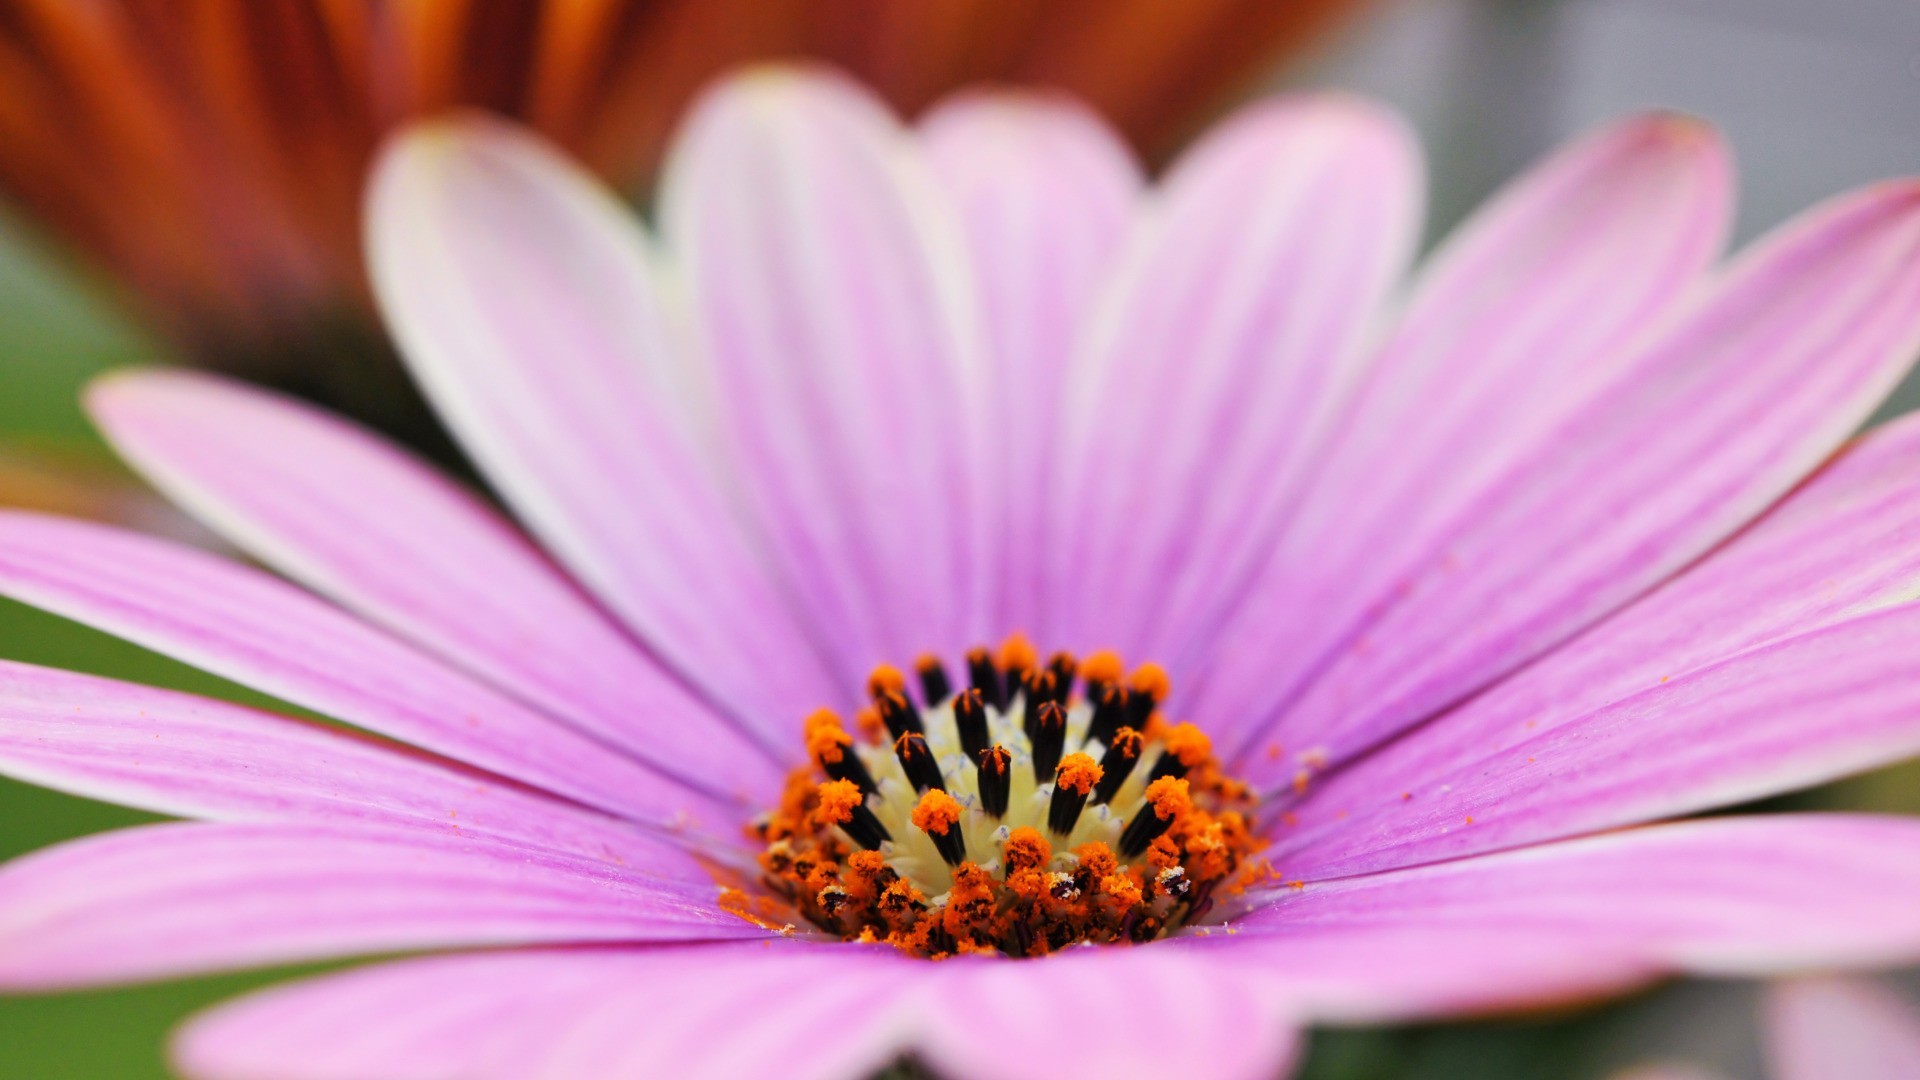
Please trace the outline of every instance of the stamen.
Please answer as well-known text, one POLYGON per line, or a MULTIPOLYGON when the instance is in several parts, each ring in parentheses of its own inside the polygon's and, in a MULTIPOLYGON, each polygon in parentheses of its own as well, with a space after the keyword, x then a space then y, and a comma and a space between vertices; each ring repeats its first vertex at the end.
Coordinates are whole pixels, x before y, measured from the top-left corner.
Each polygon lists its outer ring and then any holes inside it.
POLYGON ((1143 729, 1155 708, 1165 700, 1170 688, 1170 681, 1164 670, 1157 664, 1148 663, 1140 666, 1132 677, 1126 698, 1126 724, 1137 729, 1143 729))
POLYGON ((998 665, 1005 674, 1005 685, 1011 695, 1012 689, 1021 685, 1026 674, 1035 669, 1038 661, 1038 654, 1031 642, 1023 633, 1015 632, 1007 637, 1001 646, 998 655, 998 665))
POLYGON ((1055 699, 1063 705, 1067 704, 1072 691, 1078 668, 1077 661, 1072 653, 1063 651, 1054 654, 1048 661, 1048 670, 1055 678, 1055 699))
POLYGON ((892 665, 882 663, 876 666, 869 675, 867 689, 870 698, 877 699, 885 692, 890 691, 904 694, 906 685, 904 675, 892 665))
POLYGON ((944 780, 925 737, 919 733, 909 732, 896 739, 895 752, 909 781, 918 792, 944 788, 944 780))
POLYGON ((853 782, 863 795, 872 794, 877 786, 865 766, 851 750, 852 739, 841 726, 838 715, 831 710, 823 708, 815 711, 806 721, 806 737, 809 754, 830 778, 853 782))
POLYGON ((1042 671, 1031 675, 1022 683, 1022 727, 1029 740, 1036 738, 1038 727, 1038 714, 1042 704, 1059 701, 1053 691, 1054 681, 1051 673, 1042 671))
POLYGON ((1102 777, 1102 768, 1084 753, 1073 753, 1062 760, 1055 771, 1055 787, 1049 806, 1049 828, 1053 833, 1064 837, 1072 832, 1087 802, 1088 797, 1102 777))
POLYGON ((937 656, 929 653, 921 655, 915 662, 915 667, 922 689, 923 700, 928 708, 936 708, 952 694, 952 685, 945 667, 937 656))
POLYGON ((1012 830, 1002 846, 1002 856, 1006 872, 1009 877, 1020 872, 1035 870, 1046 865, 1052 858, 1052 847, 1038 831, 1028 826, 1012 830))
POLYGON ((949 866, 957 866, 966 859, 966 846, 963 833, 959 825, 962 807, 943 790, 935 789, 926 792, 913 811, 911 818, 913 825, 928 834, 949 866))
POLYGON ((1145 852, 1148 846, 1167 831, 1178 814, 1192 806, 1187 780, 1181 778, 1163 777, 1149 785, 1146 795, 1149 806, 1142 808, 1128 825, 1120 840, 1120 855, 1129 858, 1134 858, 1145 852))
POLYGON ((1089 693, 1094 702, 1094 709, 1087 733, 1088 740, 1108 744, 1120 727, 1127 726, 1126 692, 1109 682, 1089 683, 1089 693))
POLYGON ((1108 804, 1130 776, 1138 762, 1144 741, 1138 731, 1129 727, 1121 727, 1113 736, 1099 764, 1103 773, 1094 791, 1093 800, 1096 804, 1108 804))
POLYGON ((1150 698, 1155 705, 1164 703, 1171 689, 1171 680, 1164 668, 1159 664, 1148 662, 1140 665, 1129 680, 1129 688, 1150 698))
POLYGON ((1043 783, 1051 778, 1064 750, 1066 731, 1066 711, 1056 703, 1050 701, 1042 704, 1038 711, 1036 731, 1032 739, 1032 759, 1035 783, 1043 783))
POLYGON ((924 733, 924 726, 918 713, 903 693, 892 689, 884 689, 875 695, 874 703, 888 731, 896 740, 909 733, 924 733))
POLYGON ((995 745, 978 756, 977 788, 984 812, 996 819, 1004 817, 1007 812, 1011 785, 1011 753, 1003 747, 995 745))
POLYGON ((981 693, 985 703, 997 711, 1004 711, 1007 704, 1006 687, 992 657, 985 648, 974 648, 966 654, 970 685, 981 693))
POLYGON ((1171 728, 1163 738, 1165 749, 1149 778, 1149 785, 1164 777, 1184 777, 1196 766, 1211 756, 1210 738, 1194 724, 1184 722, 1171 728))
POLYGON ((954 698, 953 707, 956 730, 963 751, 969 759, 977 761, 990 742, 989 726, 986 710, 979 692, 970 688, 954 698))
POLYGON ((879 848, 881 843, 892 838, 887 830, 864 804, 864 798, 855 784, 845 780, 832 780, 818 786, 819 806, 817 817, 822 825, 837 826, 863 847, 871 850, 879 848))
POLYGON ((1086 681, 1088 699, 1097 701, 1096 688, 1118 683, 1124 672, 1124 666, 1119 655, 1111 650, 1101 650, 1089 655, 1081 666, 1079 674, 1086 681))

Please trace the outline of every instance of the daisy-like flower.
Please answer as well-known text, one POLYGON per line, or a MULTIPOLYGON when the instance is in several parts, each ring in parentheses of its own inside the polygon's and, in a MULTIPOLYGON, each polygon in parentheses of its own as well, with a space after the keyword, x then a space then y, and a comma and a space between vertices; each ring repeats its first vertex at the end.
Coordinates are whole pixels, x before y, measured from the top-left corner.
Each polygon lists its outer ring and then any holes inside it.
POLYGON ((71 842, 0 871, 0 985, 40 990, 366 953, 440 951, 270 990, 192 1021, 174 1051, 197 1077, 853 1075, 910 1054, 945 1076, 1274 1075, 1306 1024, 1424 1017, 1592 996, 1670 974, 1756 975, 1920 957, 1920 821, 1867 815, 1756 816, 1645 825, 1814 783, 1920 751, 1920 426, 1902 421, 1845 444, 1920 347, 1920 186, 1894 183, 1839 198, 1717 266, 1731 186, 1722 143, 1692 120, 1638 116, 1584 138, 1515 182, 1399 288, 1419 225, 1419 158, 1402 123, 1361 101, 1321 96, 1260 103, 1210 134, 1150 190, 1109 132, 1065 102, 965 97, 903 131, 878 102, 834 77, 776 70, 737 78, 706 97, 673 149, 653 234, 583 174, 516 129, 470 117, 413 130, 383 157, 370 200, 376 291, 414 373, 519 524, 403 453, 303 406, 206 376, 136 372, 97 385, 89 405, 116 445, 156 485, 287 579, 113 528, 18 513, 0 519, 0 589, 378 736, 98 678, 9 664, 0 679, 0 766, 40 783, 194 819, 71 842))

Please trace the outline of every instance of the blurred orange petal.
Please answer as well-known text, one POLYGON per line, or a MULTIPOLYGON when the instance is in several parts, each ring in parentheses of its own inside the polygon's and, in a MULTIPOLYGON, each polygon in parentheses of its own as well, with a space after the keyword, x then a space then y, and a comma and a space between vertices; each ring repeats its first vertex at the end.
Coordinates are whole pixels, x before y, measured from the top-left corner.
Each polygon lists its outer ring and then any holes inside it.
POLYGON ((241 368, 284 382, 313 381, 313 328, 358 323, 367 301, 359 251, 358 207, 364 171, 382 134, 405 117, 459 105, 477 105, 527 120, 616 182, 632 185, 649 175, 682 104, 718 70, 756 59, 809 54, 848 67, 910 113, 960 84, 989 80, 1065 87, 1103 110, 1149 157, 1157 156, 1283 53, 1304 43, 1357 0, 552 0, 0 0, 0 189, 118 277, 156 325, 202 362, 241 368))

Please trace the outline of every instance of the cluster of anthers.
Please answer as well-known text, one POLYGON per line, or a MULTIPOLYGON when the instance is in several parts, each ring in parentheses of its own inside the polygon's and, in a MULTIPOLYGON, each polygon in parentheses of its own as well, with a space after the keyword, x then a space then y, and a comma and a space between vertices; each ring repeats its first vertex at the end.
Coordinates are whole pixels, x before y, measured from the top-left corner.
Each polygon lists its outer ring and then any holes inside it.
MULTIPOLYGON (((851 732, 833 710, 818 710, 805 720, 810 764, 791 775, 780 806, 751 827, 766 847, 759 858, 767 886, 816 925, 851 941, 884 941, 912 954, 936 958, 967 952, 1038 956, 1074 944, 1148 941, 1208 912, 1223 889, 1237 892, 1261 872, 1247 788, 1220 773, 1207 737, 1191 723, 1169 724, 1158 711, 1170 687, 1165 671, 1151 663, 1127 673, 1116 654, 1055 655, 1042 666, 1030 642, 1016 634, 995 654, 979 648, 967 653, 968 686, 957 691, 937 658, 917 661, 918 702, 899 669, 882 665, 869 679, 870 704, 856 714, 851 732)), ((741 892, 731 893, 729 907, 760 922, 741 892)))

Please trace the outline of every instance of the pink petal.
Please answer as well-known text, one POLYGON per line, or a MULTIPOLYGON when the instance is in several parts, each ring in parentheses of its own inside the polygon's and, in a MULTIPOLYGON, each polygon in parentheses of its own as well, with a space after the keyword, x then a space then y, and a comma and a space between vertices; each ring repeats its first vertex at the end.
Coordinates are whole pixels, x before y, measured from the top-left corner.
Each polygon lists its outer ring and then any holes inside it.
POLYGON ((203 1013, 177 1034, 172 1055, 179 1070, 197 1080, 251 1080, 267 1074, 283 1080, 356 1080, 371 1075, 396 1080, 562 1077, 592 1080, 646 1076, 838 1078, 873 1074, 903 1049, 906 996, 897 990, 929 967, 844 946, 778 942, 463 955, 394 962, 269 989, 203 1013))
POLYGON ((469 116, 414 129, 391 146, 378 163, 368 205, 370 268, 382 308, 411 369, 467 451, 533 532, 664 660, 769 740, 787 739, 803 711, 849 691, 826 676, 736 518, 702 442, 704 421, 687 396, 688 355, 644 237, 630 212, 583 172, 534 139, 497 121, 469 116))
MULTIPOLYGON (((355 611, 508 692, 623 747, 666 773, 702 779, 737 774, 738 786, 771 795, 781 782, 769 751, 751 742, 659 670, 506 522, 476 498, 400 451, 346 424, 291 401, 206 375, 154 372, 119 375, 92 386, 89 409, 120 451, 162 490, 250 553, 355 611)), ((791 757, 796 739, 781 748, 791 757)))
POLYGON ((1769 989, 1765 1006, 1766 1043, 1774 1080, 1907 1080, 1920 1074, 1920 1012, 1912 1002, 1886 985, 1869 979, 1805 978, 1780 983, 1769 989))
POLYGON ((203 551, 103 526, 20 512, 0 512, 0 593, 112 633, 293 703, 588 804, 660 823, 696 810, 714 826, 731 826, 740 813, 730 801, 698 795, 601 742, 525 707, 277 578, 203 551))
POLYGON ((724 83, 695 106, 664 172, 661 218, 669 245, 681 267, 718 400, 717 423, 762 543, 841 671, 859 677, 875 662, 901 662, 919 650, 956 651, 974 637, 988 582, 976 573, 985 535, 968 429, 984 387, 976 311, 961 236, 936 212, 941 199, 913 143, 869 93, 831 76, 767 69, 724 83))
POLYGON ((1688 1065, 1663 1063, 1637 1067, 1611 1076, 1610 1080, 1726 1080, 1725 1075, 1688 1065))
POLYGON ((1294 1035, 1272 1004, 1247 996, 1248 981, 1230 968, 1159 948, 1078 953, 1037 962, 983 961, 936 965, 842 945, 776 944, 515 953, 405 961, 269 990, 217 1009, 191 1023, 177 1039, 174 1058, 188 1075, 208 1080, 259 1075, 263 1066, 294 1062, 273 1075, 299 1080, 357 1077, 372 1072, 405 1080, 413 1077, 866 1076, 908 1050, 943 1075, 1010 1077, 1174 1075, 1277 1076, 1296 1050, 1294 1035))
POLYGON ((1315 464, 1312 487, 1289 518, 1268 572, 1247 597, 1242 616, 1220 640, 1214 670, 1199 703, 1211 730, 1249 732, 1387 590, 1413 557, 1430 553, 1439 531, 1500 473, 1529 458, 1551 429, 1618 376, 1631 356, 1628 346, 1658 323, 1719 250, 1732 201, 1726 150, 1710 129, 1672 116, 1641 116, 1612 125, 1560 151, 1509 186, 1449 239, 1423 270, 1399 324, 1372 360, 1371 373, 1327 453, 1315 464))
POLYGON ((1268 549, 1361 372, 1363 335, 1376 308, 1403 270, 1419 229, 1421 167, 1412 137, 1400 119, 1354 99, 1321 97, 1283 100, 1249 109, 1183 157, 1153 199, 1076 357, 1062 439, 1068 447, 1056 502, 1067 516, 1052 554, 1060 610, 1054 635, 1077 648, 1114 644, 1128 653, 1172 659, 1172 651, 1215 620, 1268 549))
MULTIPOLYGON (((1619 963, 1595 967, 1610 988, 1619 982, 1621 964, 1641 963, 1656 971, 1736 976, 1772 975, 1796 970, 1893 964, 1920 958, 1920 907, 1909 902, 1920 885, 1920 820, 1889 816, 1829 814, 1728 817, 1649 827, 1381 874, 1275 887, 1265 895, 1270 902, 1233 923, 1238 937, 1310 941, 1323 935, 1417 932, 1441 938, 1460 933, 1504 933, 1561 957, 1571 973, 1590 964, 1596 953, 1619 963)), ((1379 958, 1369 950, 1355 950, 1356 978, 1379 958)))
POLYGON ((1907 368, 1920 344, 1920 186, 1892 184, 1849 196, 1810 213, 1751 251, 1634 363, 1633 370, 1539 446, 1538 455, 1492 486, 1416 570, 1401 580, 1394 603, 1352 637, 1275 731, 1297 747, 1321 746, 1336 760, 1377 743, 1557 644, 1688 564, 1785 494, 1860 424, 1907 368))
POLYGON ((983 571, 996 588, 984 631, 1039 630, 1041 603, 1047 592, 1046 554, 1054 492, 1051 472, 1057 453, 1057 423, 1073 341, 1132 219, 1141 183, 1139 169, 1115 133, 1098 117, 1070 99, 972 92, 943 102, 919 125, 927 156, 963 227, 986 322, 987 348, 979 442, 988 544, 983 571))
POLYGON ((446 762, 343 730, 185 694, 0 660, 0 772, 34 783, 164 814, 231 821, 360 823, 418 827, 448 837, 482 836, 626 862, 704 882, 711 877, 675 848, 637 832, 634 826, 446 762))
POLYGON ((919 1050, 935 1073, 943 1076, 1054 1080, 1064 1074, 1089 1077, 1180 1076, 1266 1078, 1288 1075, 1300 1047, 1290 1014, 1230 968, 1180 950, 1149 946, 1140 948, 1087 948, 1032 961, 960 960, 944 963, 926 999, 919 1050))
POLYGON ((1920 613, 1870 614, 1920 592, 1920 423, 1901 421, 1867 437, 1722 551, 1494 688, 1317 784, 1294 812, 1303 825, 1282 839, 1282 849, 1306 866, 1358 856, 1369 870, 1524 838, 1528 841, 1768 795, 1909 755, 1917 735, 1898 700, 1920 613), (1450 826, 1467 813, 1490 827, 1465 833, 1450 826), (1441 821, 1446 835, 1425 835, 1416 820, 1441 821), (1749 686, 1722 689, 1735 679, 1753 680, 1749 686), (1392 832, 1389 849, 1372 846, 1392 832), (1865 617, 1859 626, 1823 631, 1865 617))
POLYGON ((1232 927, 1198 928, 1154 947, 1186 952, 1245 982, 1251 992, 1305 1020, 1345 1024, 1402 1023, 1588 1003, 1597 997, 1630 991, 1658 977, 1664 968, 1648 960, 1580 942, 1544 929, 1450 926, 1441 933, 1407 920, 1390 926, 1322 927, 1300 934, 1254 934, 1232 927))
POLYGON ((341 825, 184 823, 138 827, 62 844, 17 860, 0 869, 0 988, 39 991, 377 952, 523 943, 670 940, 762 937, 765 932, 718 909, 715 886, 681 885, 646 870, 471 838, 428 837, 415 831, 341 825))
POLYGON ((1911 604, 1771 645, 1647 690, 1503 751, 1465 760, 1400 792, 1368 789, 1368 803, 1349 811, 1334 792, 1315 796, 1295 811, 1303 823, 1300 835, 1282 834, 1274 851, 1291 875, 1309 880, 1371 872, 1525 845, 1737 803, 1821 782, 1920 752, 1920 604, 1911 604))

